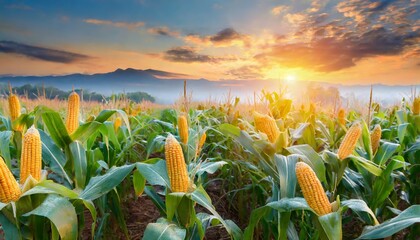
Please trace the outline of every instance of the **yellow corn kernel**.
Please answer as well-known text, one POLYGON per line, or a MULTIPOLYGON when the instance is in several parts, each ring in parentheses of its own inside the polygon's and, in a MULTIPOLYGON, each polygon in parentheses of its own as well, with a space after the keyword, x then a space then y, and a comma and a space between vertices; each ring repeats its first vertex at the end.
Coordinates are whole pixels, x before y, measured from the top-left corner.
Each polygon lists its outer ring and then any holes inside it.
POLYGON ((0 202, 7 203, 18 200, 21 194, 21 191, 18 184, 13 175, 6 165, 2 157, 0 157, 0 202))
POLYGON ((23 144, 21 156, 20 179, 21 184, 25 183, 26 179, 30 174, 35 180, 39 181, 41 179, 42 159, 42 147, 41 142, 40 135, 37 129, 33 126, 28 129, 24 136, 23 140, 23 144))
POLYGON ((114 122, 114 131, 117 132, 118 132, 118 130, 121 126, 122 125, 122 121, 120 117, 117 117, 114 122))
POLYGON ((268 138, 271 143, 277 142, 276 141, 280 133, 280 131, 277 126, 276 121, 268 115, 262 114, 255 112, 254 115, 254 120, 256 129, 261 132, 267 135, 268 138))
POLYGON ((188 132, 189 132, 187 119, 185 115, 180 115, 178 118, 178 130, 180 138, 182 143, 187 144, 188 140, 188 132))
POLYGON ((332 208, 330 203, 320 182, 315 173, 310 166, 303 162, 298 162, 295 169, 298 182, 301 189, 304 197, 310 207, 320 216, 327 214, 332 212, 332 208))
POLYGON ((66 123, 66 127, 69 134, 71 134, 78 128, 79 124, 79 116, 80 100, 79 96, 76 92, 72 92, 69 96, 68 103, 68 109, 66 123))
POLYGON ((197 155, 199 155, 204 144, 206 140, 206 133, 204 132, 200 138, 198 145, 197 152, 196 156, 197 155))
POLYGON ((204 132, 201 137, 199 141, 198 147, 201 149, 204 144, 206 140, 206 133, 204 132))
POLYGON ((346 115, 345 110, 341 108, 338 113, 338 122, 343 125, 347 124, 346 123, 346 115))
POLYGON ((165 149, 165 154, 167 169, 170 181, 171 187, 172 192, 187 192, 189 185, 189 181, 187 169, 182 150, 181 146, 177 140, 171 134, 166 138, 165 149))
POLYGON ((17 119, 20 116, 21 112, 21 108, 18 96, 14 94, 10 94, 9 98, 8 99, 9 105, 9 109, 12 122, 13 121, 17 119))
POLYGON ((362 130, 361 126, 359 122, 356 122, 349 128, 341 144, 340 145, 338 152, 338 157, 341 161, 342 160, 348 157, 354 150, 356 146, 358 140, 361 135, 362 131, 362 130))
POLYGON ((371 134, 371 140, 372 152, 375 154, 377 150, 378 149, 380 144, 381 134, 382 130, 380 125, 378 123, 374 128, 371 134))
POLYGON ((415 98, 413 103, 413 107, 412 111, 414 115, 419 115, 420 113, 420 97, 416 97, 418 98, 415 98))

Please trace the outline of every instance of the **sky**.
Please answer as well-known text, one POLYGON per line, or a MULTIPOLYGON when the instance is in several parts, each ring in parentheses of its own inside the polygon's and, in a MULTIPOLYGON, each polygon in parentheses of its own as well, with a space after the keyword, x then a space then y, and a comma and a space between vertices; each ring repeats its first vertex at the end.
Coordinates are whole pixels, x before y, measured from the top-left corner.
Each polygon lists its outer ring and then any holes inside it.
POLYGON ((110 72, 118 68, 153 69, 182 74, 191 79, 205 78, 211 80, 256 80, 279 79, 339 83, 348 85, 379 83, 393 85, 420 85, 420 2, 415 0, 395 0, 291 1, 263 1, 231 0, 211 1, 197 0, 193 1, 179 0, 164 1, 156 0, 138 0, 132 1, 110 0, 63 1, 55 0, 31 1, 0 1, 0 75, 61 75, 75 73, 84 73, 88 74, 110 72))

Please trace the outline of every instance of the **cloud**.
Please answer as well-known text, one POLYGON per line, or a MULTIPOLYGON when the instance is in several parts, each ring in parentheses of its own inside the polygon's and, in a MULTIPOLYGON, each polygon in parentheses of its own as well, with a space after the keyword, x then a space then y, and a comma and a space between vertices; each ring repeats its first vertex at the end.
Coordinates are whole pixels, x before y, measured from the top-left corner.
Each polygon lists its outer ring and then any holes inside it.
POLYGON ((341 37, 330 37, 314 38, 310 43, 299 43, 279 45, 271 48, 269 52, 257 55, 256 58, 259 62, 273 61, 288 67, 301 67, 315 70, 321 72, 329 72, 336 71, 354 66, 359 61, 366 58, 378 56, 393 56, 401 54, 406 50, 416 45, 420 38, 420 31, 402 34, 398 34, 383 27, 378 28, 367 31, 358 35, 346 33, 341 37))
POLYGON ((229 70, 226 74, 229 76, 233 77, 235 79, 239 79, 243 80, 248 79, 246 80, 256 79, 260 79, 264 77, 262 73, 261 72, 260 67, 257 65, 246 65, 241 67, 229 70))
POLYGON ((290 14, 286 14, 285 17, 289 23, 294 24, 298 24, 300 23, 305 19, 306 15, 302 13, 288 13, 290 14))
POLYGON ((59 50, 52 49, 29 45, 19 43, 11 41, 0 41, 0 52, 6 53, 19 54, 33 59, 37 59, 47 61, 61 63, 71 63, 82 60, 90 58, 89 56, 81 54, 75 53, 59 50))
MULTIPOLYGON (((348 0, 338 3, 335 7, 339 15, 333 12, 323 12, 324 4, 319 1, 312 2, 311 7, 299 12, 288 13, 284 15, 284 19, 295 27, 290 31, 282 41, 274 42, 267 46, 261 47, 254 58, 261 66, 276 64, 283 67, 302 68, 310 69, 320 72, 332 72, 355 66, 360 60, 381 56, 394 56, 405 55, 417 47, 420 40, 420 30, 418 17, 419 8, 412 0, 381 0, 366 1, 362 0, 348 0)), ((258 38, 251 36, 254 40, 258 38)))
POLYGON ((223 61, 227 61, 234 60, 234 58, 228 57, 214 57, 209 55, 201 54, 198 53, 196 48, 191 47, 187 46, 184 46, 180 47, 175 47, 170 49, 165 52, 164 53, 163 58, 169 61, 175 62, 194 63, 192 62, 211 63, 215 63, 223 61))
POLYGON ((312 1, 311 6, 311 8, 307 10, 309 11, 307 12, 311 12, 313 13, 317 12, 321 10, 322 5, 320 1, 312 1))
POLYGON ((337 4, 336 8, 338 12, 342 13, 345 17, 353 19, 358 26, 359 27, 368 27, 370 23, 376 22, 377 18, 381 16, 382 11, 386 16, 389 12, 384 12, 388 7, 393 6, 398 6, 398 8, 403 9, 404 7, 413 4, 409 1, 383 0, 372 1, 356 0, 349 0, 347 1, 343 1, 337 4))
POLYGON ((143 27, 146 24, 143 22, 116 22, 107 20, 93 19, 84 19, 83 21, 90 24, 99 25, 103 25, 115 27, 120 28, 126 28, 124 29, 134 30, 134 29, 143 27))
POLYGON ((215 62, 216 60, 208 55, 198 54, 194 48, 188 47, 176 47, 166 51, 164 55, 164 59, 175 62, 184 62, 188 63, 195 62, 215 62))
POLYGON ((277 16, 283 13, 288 10, 289 7, 284 5, 279 5, 271 9, 271 14, 277 16))
POLYGON ((178 37, 180 34, 181 33, 177 31, 173 31, 168 28, 169 27, 164 26, 162 27, 158 27, 150 28, 149 27, 148 32, 155 35, 167 36, 174 37, 178 37))
POLYGON ((250 46, 251 39, 249 35, 242 34, 238 32, 232 28, 226 28, 213 35, 202 36, 190 34, 185 37, 185 41, 199 45, 210 46, 224 47, 237 45, 238 46, 250 46))

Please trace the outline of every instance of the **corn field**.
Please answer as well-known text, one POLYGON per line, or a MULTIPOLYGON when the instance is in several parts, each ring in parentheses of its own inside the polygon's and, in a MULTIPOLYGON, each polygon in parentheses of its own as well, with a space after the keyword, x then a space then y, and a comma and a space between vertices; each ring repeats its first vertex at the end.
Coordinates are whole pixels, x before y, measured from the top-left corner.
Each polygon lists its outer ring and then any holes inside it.
POLYGON ((259 106, 243 106, 239 97, 217 104, 189 104, 185 101, 179 105, 144 108, 116 105, 104 110, 81 100, 75 91, 59 109, 50 103, 35 105, 11 93, 4 102, 0 119, 0 239, 235 239, 418 239, 420 232, 420 98, 403 99, 399 105, 386 108, 372 102, 367 107, 370 114, 362 114, 359 110, 342 108, 327 110, 314 103, 299 105, 277 93, 265 93, 259 106), (143 216, 142 221, 133 221, 135 213, 143 216), (156 217, 145 215, 154 212, 156 217))

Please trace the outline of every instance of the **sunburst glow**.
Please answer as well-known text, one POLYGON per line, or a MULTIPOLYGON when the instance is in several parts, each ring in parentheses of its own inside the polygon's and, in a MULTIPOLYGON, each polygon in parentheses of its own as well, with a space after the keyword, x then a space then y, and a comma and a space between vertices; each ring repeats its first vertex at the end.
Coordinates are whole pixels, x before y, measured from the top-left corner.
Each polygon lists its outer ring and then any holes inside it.
POLYGON ((289 82, 297 81, 295 80, 297 79, 295 75, 291 74, 287 74, 289 75, 286 75, 285 80, 289 82))

